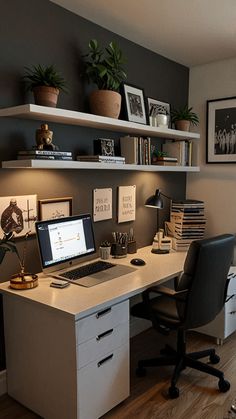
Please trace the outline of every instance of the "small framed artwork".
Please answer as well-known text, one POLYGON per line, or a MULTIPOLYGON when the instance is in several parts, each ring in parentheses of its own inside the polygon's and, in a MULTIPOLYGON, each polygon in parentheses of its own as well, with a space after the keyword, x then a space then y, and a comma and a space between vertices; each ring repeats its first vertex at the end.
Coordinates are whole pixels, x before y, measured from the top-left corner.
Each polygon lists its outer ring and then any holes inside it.
POLYGON ((157 118, 157 115, 166 115, 167 117, 167 126, 170 126, 170 104, 165 102, 159 101, 153 98, 148 97, 147 99, 148 111, 150 125, 153 125, 152 120, 153 122, 153 118, 157 118))
POLYGON ((21 237, 26 235, 26 233, 33 234, 35 233, 35 222, 37 219, 37 195, 30 195, 16 196, 12 195, 14 196, 0 197, 0 212, 1 234, 2 237, 5 234, 13 233, 14 237, 21 237))
POLYGON ((112 219, 112 189, 110 188, 103 188, 101 189, 94 189, 93 192, 93 218, 94 222, 110 219, 112 219))
POLYGON ((236 97, 229 97, 231 98, 226 98, 211 100, 207 101, 207 130, 206 153, 206 163, 236 163, 236 97))
POLYGON ((144 90, 138 87, 131 85, 130 85, 123 83, 122 87, 123 91, 124 101, 127 120, 131 122, 135 122, 143 124, 147 124, 146 111, 145 107, 144 90))
POLYGON ((49 199, 39 200, 39 219, 42 220, 58 218, 70 216, 72 215, 72 197, 65 197, 61 198, 49 199))
POLYGON ((119 186, 118 189, 118 223, 126 222, 135 220, 136 212, 136 187, 137 186, 134 185, 130 186, 119 186))

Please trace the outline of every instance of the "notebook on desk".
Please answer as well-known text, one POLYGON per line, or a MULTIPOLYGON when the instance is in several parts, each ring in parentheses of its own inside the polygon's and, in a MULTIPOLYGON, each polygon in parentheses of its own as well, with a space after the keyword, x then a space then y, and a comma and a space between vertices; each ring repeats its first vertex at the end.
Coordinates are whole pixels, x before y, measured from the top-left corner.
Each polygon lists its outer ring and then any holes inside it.
POLYGON ((41 221, 35 223, 40 255, 42 269, 45 274, 68 281, 75 284, 90 287, 126 274, 134 271, 134 268, 103 261, 89 262, 84 264, 85 259, 96 253, 95 243, 92 222, 90 214, 81 215, 41 221))

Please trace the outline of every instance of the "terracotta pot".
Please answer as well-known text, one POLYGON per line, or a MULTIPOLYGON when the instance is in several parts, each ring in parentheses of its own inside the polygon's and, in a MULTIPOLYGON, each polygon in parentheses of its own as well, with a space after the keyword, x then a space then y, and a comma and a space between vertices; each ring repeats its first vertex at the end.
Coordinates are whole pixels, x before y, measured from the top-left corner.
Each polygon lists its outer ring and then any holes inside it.
POLYGON ((189 131, 190 127, 190 121, 186 120, 178 120, 180 121, 176 121, 175 124, 177 130, 185 131, 189 131))
POLYGON ((118 118, 120 113, 121 105, 121 95, 117 92, 109 90, 95 90, 90 94, 89 99, 90 109, 92 113, 97 115, 114 118, 118 118))
POLYGON ((33 89, 35 104, 43 106, 56 107, 57 105, 58 97, 59 93, 59 89, 53 87, 43 86, 38 86, 33 89))

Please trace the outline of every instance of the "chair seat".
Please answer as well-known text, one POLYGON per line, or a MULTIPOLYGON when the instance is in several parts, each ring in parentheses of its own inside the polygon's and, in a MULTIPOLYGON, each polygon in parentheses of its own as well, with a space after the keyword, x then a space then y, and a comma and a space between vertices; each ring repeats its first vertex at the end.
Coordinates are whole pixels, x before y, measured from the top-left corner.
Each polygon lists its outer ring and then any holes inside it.
POLYGON ((178 313, 176 305, 176 301, 171 299, 164 296, 160 296, 150 300, 149 305, 148 305, 143 302, 137 304, 131 308, 131 314, 136 317, 145 319, 150 320, 151 314, 155 316, 155 320, 167 327, 171 329, 171 328, 175 328, 181 325, 181 322, 178 313))

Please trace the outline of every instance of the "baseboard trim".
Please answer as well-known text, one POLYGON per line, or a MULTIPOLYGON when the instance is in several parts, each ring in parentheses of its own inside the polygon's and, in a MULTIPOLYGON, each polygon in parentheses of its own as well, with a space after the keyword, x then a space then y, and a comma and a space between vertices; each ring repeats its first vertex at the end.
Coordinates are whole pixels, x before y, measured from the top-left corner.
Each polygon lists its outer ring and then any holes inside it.
POLYGON ((0 371, 0 396, 1 396, 7 393, 7 377, 6 370, 2 370, 4 371, 0 371))

